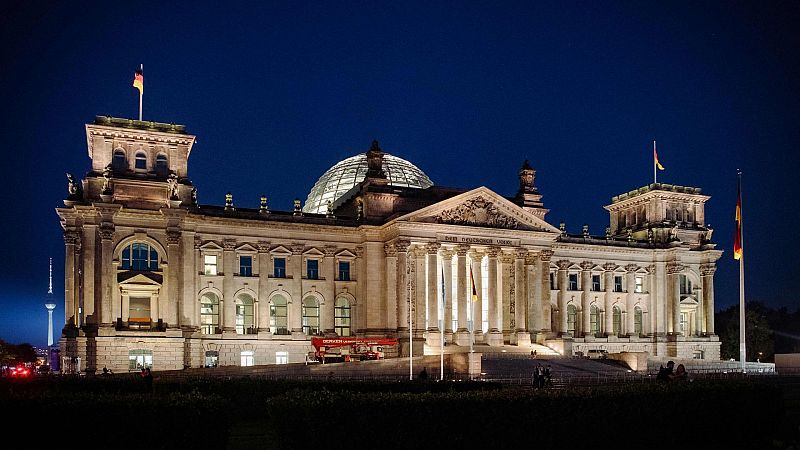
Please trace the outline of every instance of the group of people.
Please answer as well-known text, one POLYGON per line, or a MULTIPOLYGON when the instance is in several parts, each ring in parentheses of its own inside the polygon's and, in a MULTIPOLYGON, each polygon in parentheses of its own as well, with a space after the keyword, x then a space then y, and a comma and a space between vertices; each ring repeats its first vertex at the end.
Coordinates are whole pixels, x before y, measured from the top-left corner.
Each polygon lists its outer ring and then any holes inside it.
POLYGON ((534 388, 541 388, 551 385, 551 366, 547 365, 546 367, 540 363, 533 369, 533 384, 534 388))
POLYGON ((689 379, 688 374, 683 364, 679 364, 676 369, 674 361, 669 360, 666 367, 662 366, 661 365, 656 379, 659 381, 669 382, 672 381, 684 381, 689 379))

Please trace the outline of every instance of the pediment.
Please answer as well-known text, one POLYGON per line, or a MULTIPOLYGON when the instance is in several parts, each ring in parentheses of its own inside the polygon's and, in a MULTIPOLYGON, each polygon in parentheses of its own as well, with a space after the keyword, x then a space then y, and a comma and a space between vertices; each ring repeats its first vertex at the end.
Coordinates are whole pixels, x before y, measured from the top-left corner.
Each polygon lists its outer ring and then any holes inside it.
POLYGON ((239 252, 250 252, 254 253, 258 251, 257 250, 256 248, 249 244, 245 243, 237 247, 236 248, 235 250, 239 252))
POLYGON ((400 221, 434 223, 492 228, 532 231, 540 231, 558 233, 558 229, 515 204, 485 187, 480 187, 421 209, 396 219, 400 221))
POLYGON ((269 251, 272 254, 287 255, 291 255, 292 253, 289 249, 282 245, 279 245, 276 247, 269 251))
POLYGON ((311 248, 303 252, 304 257, 305 256, 315 256, 320 257, 324 256, 324 253, 318 249, 314 247, 311 248))
POLYGON ((149 272, 137 272, 129 271, 127 272, 123 272, 118 275, 118 282, 121 286, 126 285, 142 285, 161 286, 164 277, 160 274, 149 272))
POLYGON ((214 242, 213 241, 209 241, 199 247, 202 250, 223 250, 223 248, 214 242))
POLYGON ((337 255, 334 255, 340 258, 355 258, 356 256, 355 254, 350 251, 346 249, 345 249, 335 254, 337 255))

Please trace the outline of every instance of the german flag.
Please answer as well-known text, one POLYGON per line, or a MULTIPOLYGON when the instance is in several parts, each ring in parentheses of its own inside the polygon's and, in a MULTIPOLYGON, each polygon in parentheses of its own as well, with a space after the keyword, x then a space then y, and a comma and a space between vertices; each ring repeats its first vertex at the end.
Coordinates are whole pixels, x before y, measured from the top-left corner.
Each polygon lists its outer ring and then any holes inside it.
POLYGON ((140 93, 140 95, 143 95, 143 70, 144 69, 140 68, 135 70, 135 74, 133 83, 133 87, 139 89, 140 93))
POLYGON ((470 273, 472 288, 472 301, 477 303, 478 299, 478 294, 477 294, 475 282, 472 270, 470 269, 470 273))
POLYGON ((654 142, 654 146, 653 151, 654 155, 654 163, 659 170, 665 170, 663 166, 660 164, 657 153, 655 145, 655 140, 654 142))
POLYGON ((742 238, 742 230, 741 193, 741 185, 740 180, 737 184, 737 201, 735 213, 735 226, 734 249, 734 259, 737 260, 741 259, 743 255, 742 238))

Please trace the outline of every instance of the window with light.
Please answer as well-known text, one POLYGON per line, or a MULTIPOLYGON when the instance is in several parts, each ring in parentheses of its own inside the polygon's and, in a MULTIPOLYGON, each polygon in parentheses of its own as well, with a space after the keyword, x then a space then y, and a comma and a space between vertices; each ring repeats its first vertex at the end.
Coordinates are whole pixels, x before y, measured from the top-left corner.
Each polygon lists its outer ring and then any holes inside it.
POLYGON ((614 276, 614 292, 623 292, 623 281, 622 276, 614 276))
POLYGON ((213 293, 206 293, 201 298, 200 304, 201 334, 216 334, 219 326, 219 299, 217 295, 213 293))
POLYGON ((351 336, 351 308, 350 303, 347 298, 340 297, 335 301, 334 316, 334 323, 335 331, 338 336, 351 336))
POLYGON ((240 365, 243 367, 247 367, 255 365, 254 364, 254 352, 252 351, 241 351, 240 355, 241 363, 240 365))
POLYGON ((304 299, 302 303, 302 321, 303 333, 307 335, 318 335, 320 332, 319 325, 320 321, 319 314, 319 303, 312 295, 304 299))
POLYGON ((636 276, 635 279, 635 293, 642 293, 644 292, 643 288, 644 278, 640 276, 636 276))
POLYGON ((272 334, 281 335, 288 335, 287 308, 287 300, 281 295, 275 295, 272 299, 270 306, 270 326, 272 334))
POLYGON ((276 364, 288 364, 288 352, 284 351, 278 351, 280 352, 276 352, 276 364))
POLYGON ((642 309, 638 306, 634 308, 634 333, 637 335, 643 335, 643 316, 642 309))
POLYGON ((235 306, 235 325, 237 334, 252 334, 254 323, 254 299, 250 296, 246 294, 242 294, 236 299, 235 306))
POLYGON ((612 311, 613 313, 613 332, 616 336, 621 334, 621 311, 619 307, 615 306, 612 311))
POLYGON ((592 291, 598 292, 601 291, 601 276, 599 275, 592 275, 592 291))
POLYGON ((153 365, 153 354, 152 350, 144 349, 134 349, 129 351, 129 370, 134 371, 148 368, 152 369, 153 365))
POLYGON ((571 336, 575 336, 577 320, 577 308, 571 304, 567 306, 567 331, 571 336))
POLYGON ((218 275, 217 268, 217 255, 204 255, 204 275, 218 275))

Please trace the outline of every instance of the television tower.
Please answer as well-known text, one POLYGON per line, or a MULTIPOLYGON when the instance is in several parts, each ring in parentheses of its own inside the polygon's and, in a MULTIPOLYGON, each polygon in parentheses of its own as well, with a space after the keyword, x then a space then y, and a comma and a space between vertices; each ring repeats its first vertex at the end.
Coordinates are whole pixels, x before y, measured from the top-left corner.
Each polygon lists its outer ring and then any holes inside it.
POLYGON ((55 309, 56 305, 53 299, 52 282, 52 258, 50 258, 49 267, 49 286, 45 306, 48 312, 48 348, 53 345, 53 310, 55 309))

